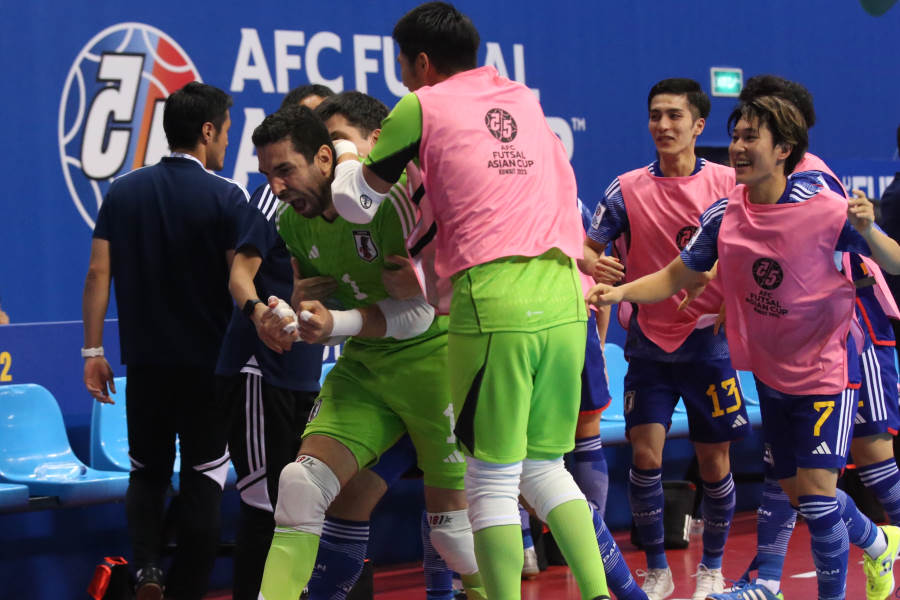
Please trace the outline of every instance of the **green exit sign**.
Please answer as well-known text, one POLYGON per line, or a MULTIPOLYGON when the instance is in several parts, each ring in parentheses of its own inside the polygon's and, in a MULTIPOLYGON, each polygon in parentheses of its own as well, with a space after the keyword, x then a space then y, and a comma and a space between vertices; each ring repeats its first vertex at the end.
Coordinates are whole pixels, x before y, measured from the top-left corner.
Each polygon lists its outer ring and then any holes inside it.
POLYGON ((743 76, 742 69, 738 68, 720 67, 710 67, 711 88, 713 96, 730 97, 738 97, 741 91, 743 83, 743 76))

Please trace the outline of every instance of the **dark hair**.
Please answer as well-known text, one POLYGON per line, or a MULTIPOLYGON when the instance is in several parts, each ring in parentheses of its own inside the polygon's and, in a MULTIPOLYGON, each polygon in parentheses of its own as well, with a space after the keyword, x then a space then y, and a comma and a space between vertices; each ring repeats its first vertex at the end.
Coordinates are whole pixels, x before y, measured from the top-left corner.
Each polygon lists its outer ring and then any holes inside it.
POLYGON ((808 128, 812 128, 816 120, 812 94, 802 84, 788 80, 779 76, 770 74, 752 76, 744 86, 738 98, 742 101, 748 101, 760 96, 776 96, 784 99, 792 103, 799 109, 805 120, 808 128))
POLYGON ((808 147, 808 128, 801 112, 792 102, 779 96, 759 96, 747 101, 742 101, 732 112, 727 121, 727 129, 730 136, 741 117, 748 120, 757 119, 759 127, 766 125, 772 134, 774 145, 787 144, 792 145, 792 150, 785 162, 784 169, 785 174, 791 174, 804 155, 808 147))
POLYGON ((363 137, 367 137, 375 130, 380 128, 382 122, 389 113, 389 109, 378 99, 358 91, 346 91, 326 99, 313 111, 324 122, 336 114, 343 115, 349 124, 361 131, 363 137))
POLYGON ((475 68, 480 38, 477 30, 471 20, 456 9, 453 5, 442 2, 428 2, 411 10, 398 21, 393 29, 392 36, 407 59, 413 61, 423 51, 438 72, 448 75, 475 68))
POLYGON ((336 94, 327 86, 320 84, 305 84, 297 87, 288 92, 283 99, 279 109, 282 109, 288 106, 298 104, 308 97, 313 96, 318 96, 324 99, 336 94))
POLYGON ((686 78, 669 78, 658 82, 650 90, 647 101, 649 110, 654 97, 661 94, 684 95, 689 103, 694 120, 698 118, 707 118, 710 112, 711 104, 707 95, 703 90, 699 83, 694 80, 686 78))
POLYGON ((195 81, 189 83, 169 96, 164 103, 163 126, 170 150, 195 148, 201 139, 203 124, 211 121, 218 135, 225 120, 227 111, 233 104, 232 98, 221 89, 195 81))
POLYGON ((330 136, 323 122, 308 107, 300 105, 290 105, 272 114, 268 115, 252 134, 252 141, 255 147, 260 147, 279 142, 285 139, 290 138, 294 150, 303 155, 307 162, 311 163, 322 144, 328 146, 334 156, 334 151, 330 136))

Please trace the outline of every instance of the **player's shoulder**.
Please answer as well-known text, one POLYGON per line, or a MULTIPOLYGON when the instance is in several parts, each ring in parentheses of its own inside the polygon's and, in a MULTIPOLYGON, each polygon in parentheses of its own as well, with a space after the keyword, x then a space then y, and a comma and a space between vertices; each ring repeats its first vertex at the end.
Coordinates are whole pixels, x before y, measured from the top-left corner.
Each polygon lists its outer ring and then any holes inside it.
POLYGON ((719 199, 712 203, 702 214, 700 218, 702 227, 707 227, 712 224, 720 222, 727 208, 730 199, 726 196, 719 199))

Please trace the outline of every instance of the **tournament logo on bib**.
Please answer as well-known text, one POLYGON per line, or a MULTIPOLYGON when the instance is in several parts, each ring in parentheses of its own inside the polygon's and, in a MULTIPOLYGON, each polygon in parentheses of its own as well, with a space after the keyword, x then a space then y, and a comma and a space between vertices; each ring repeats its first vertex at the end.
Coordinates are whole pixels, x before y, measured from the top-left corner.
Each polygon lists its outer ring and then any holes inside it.
POLYGON ((517 125, 511 114, 500 108, 493 108, 486 113, 485 118, 485 123, 490 133, 498 140, 504 143, 510 142, 517 136, 517 125))
POLYGON ((783 277, 783 272, 778 262, 770 258, 759 258, 752 264, 753 278, 760 287, 766 290, 772 290, 778 287, 782 283, 783 277))
POLYGON ((680 251, 684 249, 691 240, 698 230, 698 227, 694 226, 685 226, 678 231, 675 241, 677 246, 680 251))
POLYGON ((155 27, 139 23, 120 23, 107 28, 96 35, 84 46, 75 59, 64 84, 58 116, 58 138, 62 170, 72 200, 85 222, 92 228, 105 193, 114 178, 137 168, 154 164, 168 152, 163 125, 163 107, 166 96, 192 81, 201 81, 200 75, 190 58, 174 39, 155 27))

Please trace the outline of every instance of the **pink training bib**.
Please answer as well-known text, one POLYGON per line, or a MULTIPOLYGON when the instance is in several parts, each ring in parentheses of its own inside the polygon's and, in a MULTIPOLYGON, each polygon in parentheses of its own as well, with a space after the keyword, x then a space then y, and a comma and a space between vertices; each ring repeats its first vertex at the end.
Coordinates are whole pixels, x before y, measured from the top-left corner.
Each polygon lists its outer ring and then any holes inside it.
POLYGON ((749 203, 746 186, 738 185, 730 195, 718 237, 719 276, 722 280, 727 312, 726 329, 734 369, 751 371, 769 386, 784 393, 803 395, 840 393, 846 388, 848 371, 846 340, 853 319, 855 291, 851 282, 835 268, 833 257, 838 238, 846 220, 846 199, 825 188, 803 203, 762 205, 749 203))
POLYGON ((446 278, 463 269, 506 256, 537 256, 554 247, 577 259, 583 256, 583 227, 576 207, 577 192, 574 174, 562 144, 549 127, 534 94, 525 86, 500 76, 493 67, 484 67, 459 73, 435 85, 422 88, 415 92, 422 106, 422 135, 419 154, 425 185, 437 224, 436 273, 446 278))
MULTIPOLYGON (((684 177, 660 177, 652 175, 646 167, 620 175, 619 180, 628 218, 631 238, 627 256, 626 280, 631 281, 662 269, 676 258, 698 229, 700 216, 714 202, 728 195, 735 185, 735 177, 733 169, 708 161, 698 173, 684 177)), ((642 333, 668 353, 677 349, 697 326, 698 320, 705 314, 717 315, 723 300, 720 280, 714 278, 699 297, 694 300, 683 310, 679 311, 678 306, 683 296, 671 297, 661 302, 641 306, 637 317, 642 333)))

